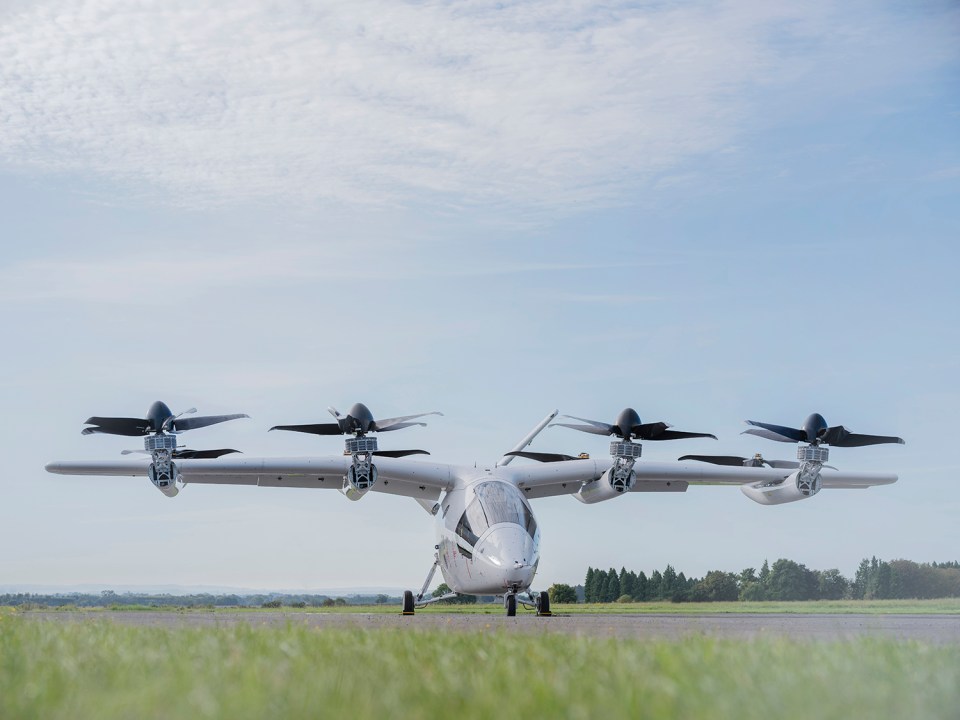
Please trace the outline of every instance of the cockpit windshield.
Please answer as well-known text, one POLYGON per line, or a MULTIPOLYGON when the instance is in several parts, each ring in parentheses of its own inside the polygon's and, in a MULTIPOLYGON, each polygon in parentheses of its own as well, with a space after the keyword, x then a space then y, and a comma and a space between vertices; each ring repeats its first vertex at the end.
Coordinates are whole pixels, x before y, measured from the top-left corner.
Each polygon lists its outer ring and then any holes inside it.
POLYGON ((501 482, 484 482, 475 487, 475 498, 467 507, 455 531, 471 545, 475 545, 478 539, 490 526, 501 523, 517 524, 525 528, 532 538, 536 534, 536 523, 522 496, 514 487, 501 482))

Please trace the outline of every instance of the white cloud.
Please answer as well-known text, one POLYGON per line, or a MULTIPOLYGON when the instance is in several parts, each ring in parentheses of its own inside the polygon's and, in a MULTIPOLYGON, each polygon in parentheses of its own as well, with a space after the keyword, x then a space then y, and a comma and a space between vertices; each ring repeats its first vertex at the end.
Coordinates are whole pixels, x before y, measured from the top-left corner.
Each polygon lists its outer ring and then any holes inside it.
POLYGON ((383 203, 423 190, 476 200, 519 198, 535 202, 591 202, 609 197, 626 176, 660 170, 691 154, 715 150, 727 141, 740 106, 731 96, 764 65, 755 41, 759 22, 738 15, 695 8, 651 11, 594 9, 590 3, 528 3, 496 10, 483 4, 343 2, 312 10, 305 7, 224 3, 201 10, 186 2, 124 4, 116 0, 91 0, 82 4, 49 2, 7 18, 0 28, 0 149, 10 164, 54 170, 93 170, 110 178, 148 183, 184 203, 273 197, 383 203))
MULTIPOLYGON (((701 153, 723 152, 735 140, 751 110, 748 90, 760 84, 795 80, 811 68, 795 49, 799 45, 815 60, 829 54, 842 34, 820 35, 834 18, 806 3, 802 11, 727 3, 640 6, 624 2, 598 6, 591 2, 461 3, 352 0, 311 7, 298 3, 147 2, 53 0, 10 10, 0 20, 0 151, 7 167, 46 171, 91 173, 178 205, 272 201, 392 205, 426 193, 451 204, 494 203, 559 208, 620 202, 658 173, 668 172, 701 153)), ((862 31, 842 41, 882 45, 883 40, 862 31)))

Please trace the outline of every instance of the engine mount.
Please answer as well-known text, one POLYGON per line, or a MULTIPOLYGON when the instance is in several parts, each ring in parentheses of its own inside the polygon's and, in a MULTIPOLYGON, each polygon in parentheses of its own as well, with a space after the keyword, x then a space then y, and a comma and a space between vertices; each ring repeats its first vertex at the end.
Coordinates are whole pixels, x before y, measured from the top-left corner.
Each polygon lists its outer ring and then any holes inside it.
POLYGON ((152 461, 148 469, 148 476, 151 482, 166 496, 173 497, 177 495, 179 491, 180 474, 172 458, 177 446, 177 438, 171 435, 157 434, 144 437, 144 449, 150 453, 152 461))
POLYGON ((377 478, 377 470, 372 461, 373 453, 377 451, 377 439, 372 437, 361 436, 354 438, 345 439, 345 454, 350 455, 352 460, 344 479, 341 491, 347 498, 354 501, 358 500, 365 495, 376 482, 377 478))
POLYGON ((610 453, 613 460, 612 466, 598 479, 584 484, 574 497, 585 504, 591 504, 614 498, 630 491, 636 482, 636 477, 633 471, 633 467, 637 459, 641 457, 642 447, 639 443, 614 441, 610 445, 610 453))

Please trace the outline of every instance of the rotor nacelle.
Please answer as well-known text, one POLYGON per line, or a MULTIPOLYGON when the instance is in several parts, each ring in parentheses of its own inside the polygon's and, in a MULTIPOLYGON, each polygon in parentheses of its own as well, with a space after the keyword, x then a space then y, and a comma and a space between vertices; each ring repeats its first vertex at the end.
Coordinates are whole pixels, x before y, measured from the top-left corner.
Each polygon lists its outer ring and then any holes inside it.
POLYGON ((817 445, 798 446, 797 457, 800 463, 799 468, 785 479, 777 482, 764 482, 742 485, 741 490, 745 495, 756 502, 766 505, 782 504, 809 498, 818 493, 822 487, 821 472, 823 465, 829 458, 829 448, 817 445))
POLYGON ((351 463, 343 480, 341 491, 349 500, 356 501, 363 497, 373 486, 377 480, 377 469, 372 461, 374 454, 377 450, 377 440, 373 437, 360 436, 345 440, 345 454, 351 455, 351 463))
POLYGON ((641 457, 642 447, 639 443, 625 442, 610 442, 610 452, 613 459, 613 465, 596 480, 584 484, 574 496, 577 500, 586 504, 593 504, 624 495, 632 489, 636 481, 636 476, 633 470, 634 462, 641 457))
POLYGON ((144 438, 144 448, 150 455, 152 461, 148 468, 148 477, 155 487, 168 497, 175 497, 179 491, 178 484, 181 480, 179 471, 172 459, 177 447, 177 440, 175 436, 162 434, 148 436, 144 438))

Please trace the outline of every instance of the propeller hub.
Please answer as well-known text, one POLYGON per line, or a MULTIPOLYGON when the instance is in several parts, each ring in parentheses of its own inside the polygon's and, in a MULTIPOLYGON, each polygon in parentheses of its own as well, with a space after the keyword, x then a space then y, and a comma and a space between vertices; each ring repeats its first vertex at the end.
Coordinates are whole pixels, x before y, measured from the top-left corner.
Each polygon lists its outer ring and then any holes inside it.
POLYGON ((173 414, 169 407, 162 401, 156 401, 150 407, 147 413, 146 418, 153 432, 159 433, 163 431, 164 425, 169 419, 173 417, 173 414))
POLYGON ((822 415, 815 413, 809 416, 805 421, 802 429, 805 435, 806 441, 815 444, 819 444, 824 435, 827 431, 828 425, 822 415))
POLYGON ((614 424, 614 429, 624 440, 629 440, 632 435, 632 430, 635 426, 642 425, 641 420, 636 410, 632 408, 626 408, 619 413, 614 424))
POLYGON ((366 405, 362 403, 356 403, 350 409, 346 417, 346 432, 353 432, 359 435, 363 435, 374 429, 375 423, 372 413, 366 405))

